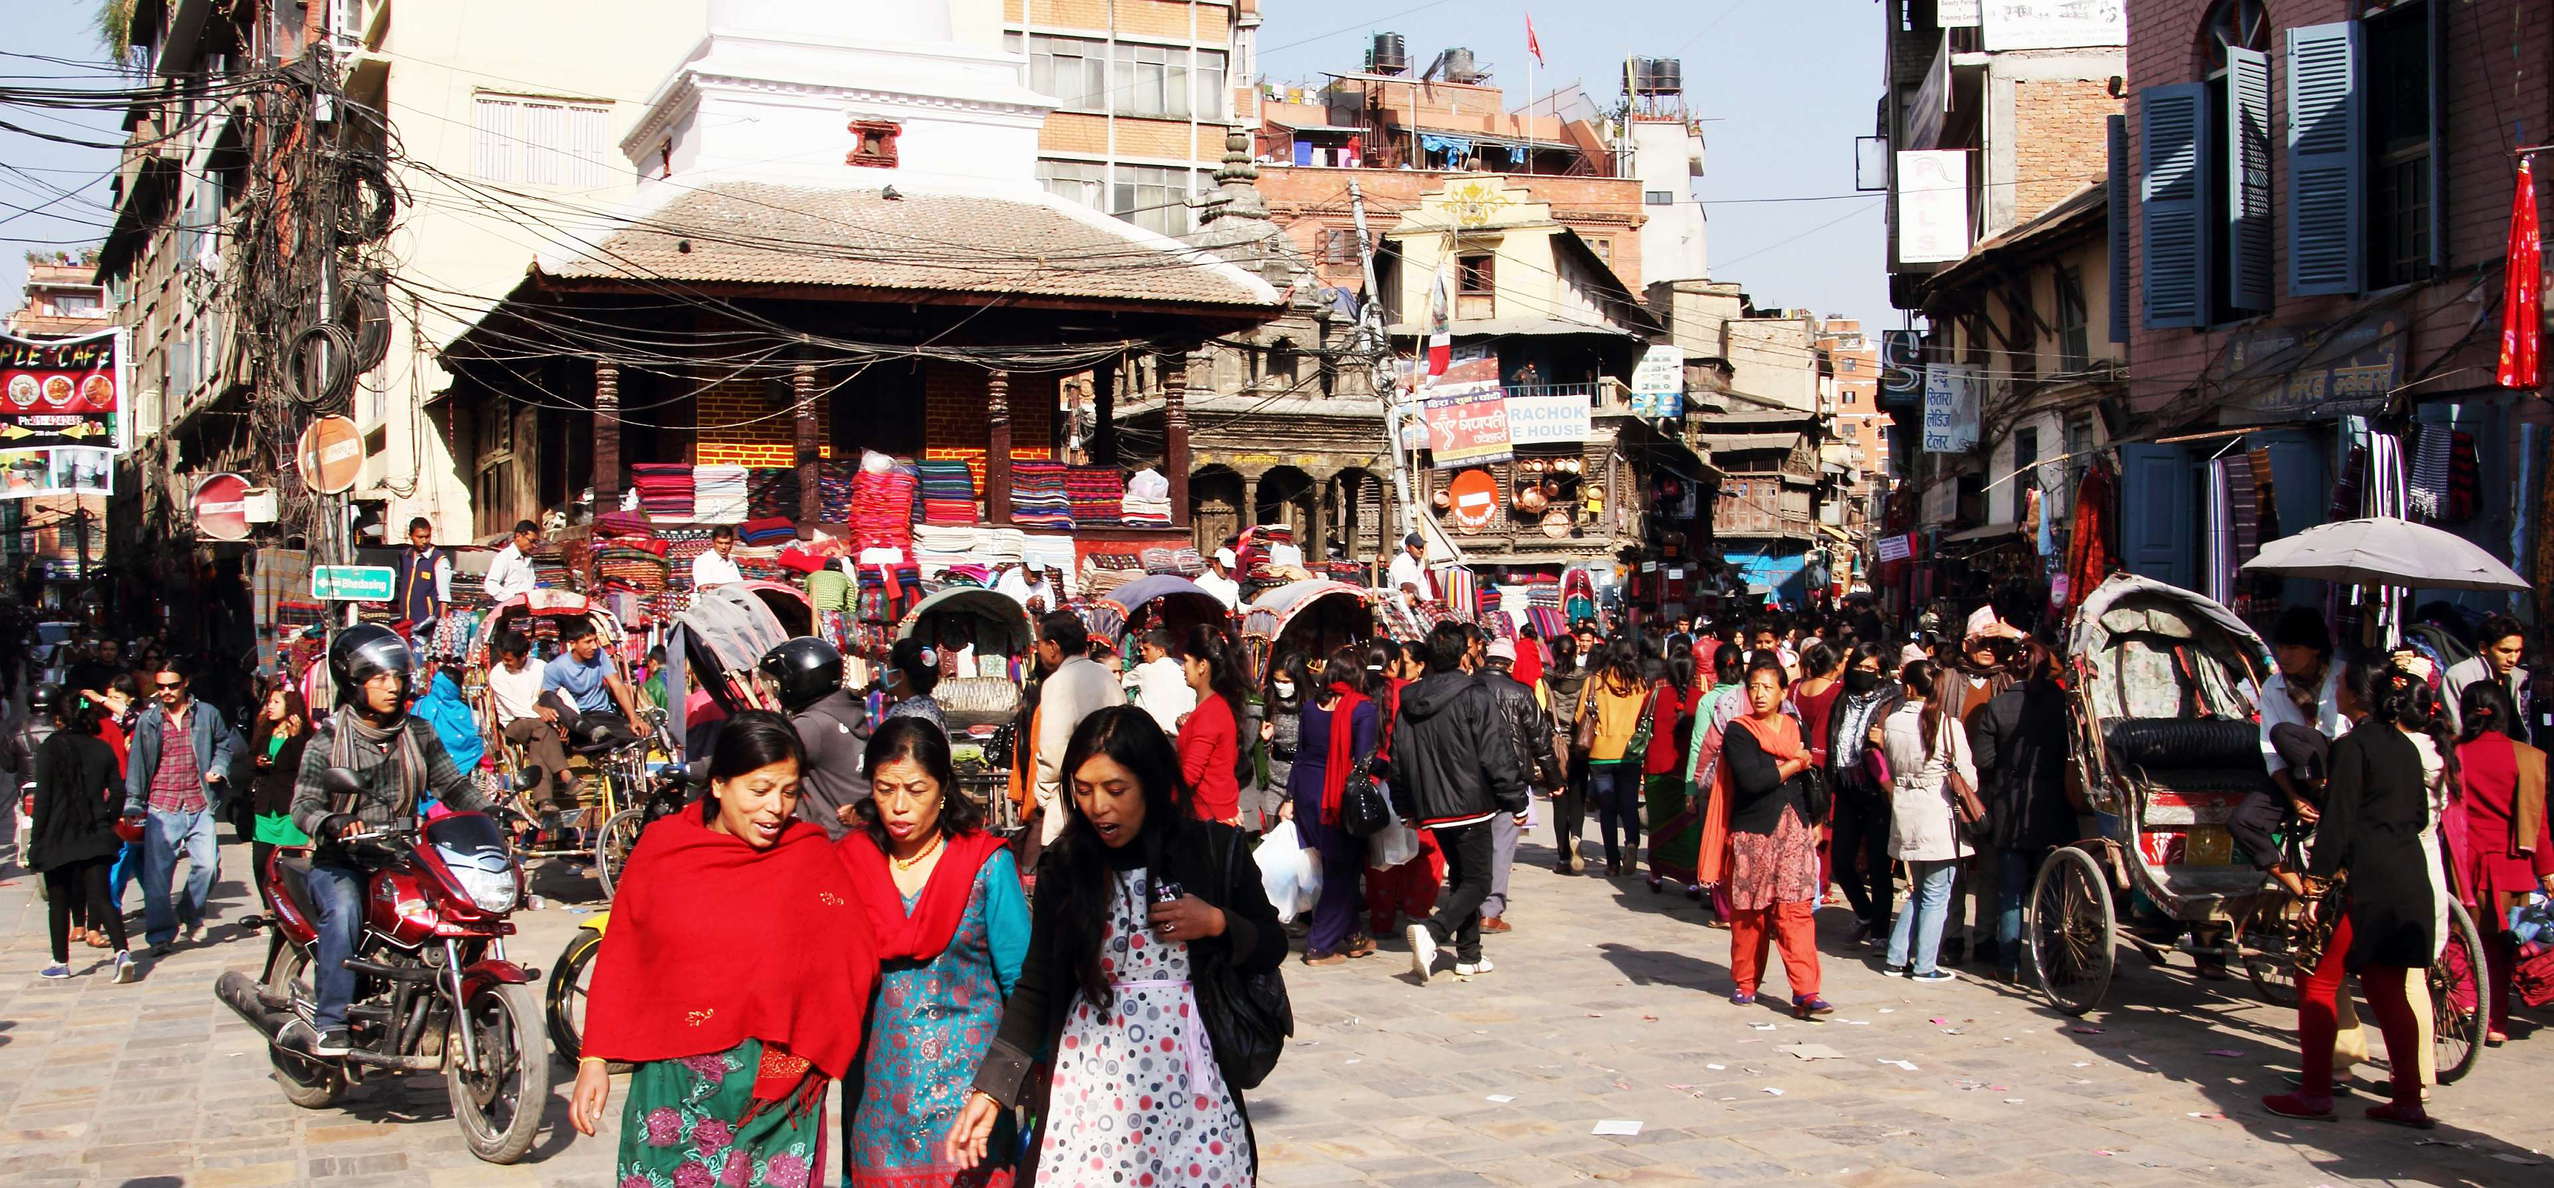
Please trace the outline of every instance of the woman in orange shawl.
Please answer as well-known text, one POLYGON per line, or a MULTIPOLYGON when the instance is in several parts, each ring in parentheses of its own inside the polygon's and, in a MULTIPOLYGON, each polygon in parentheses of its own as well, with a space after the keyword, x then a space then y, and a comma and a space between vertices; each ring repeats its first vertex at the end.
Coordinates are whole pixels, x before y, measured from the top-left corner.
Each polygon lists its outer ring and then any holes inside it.
POLYGON ((1817 828, 1798 777, 1812 765, 1797 722, 1782 712, 1786 680, 1778 659, 1761 653, 1749 663, 1742 686, 1748 709, 1725 730, 1715 777, 1714 801, 1726 805, 1732 949, 1733 1005, 1754 1003, 1769 944, 1779 945, 1796 1017, 1812 1020, 1834 1009, 1819 993, 1820 971, 1812 916, 1820 894, 1817 828))

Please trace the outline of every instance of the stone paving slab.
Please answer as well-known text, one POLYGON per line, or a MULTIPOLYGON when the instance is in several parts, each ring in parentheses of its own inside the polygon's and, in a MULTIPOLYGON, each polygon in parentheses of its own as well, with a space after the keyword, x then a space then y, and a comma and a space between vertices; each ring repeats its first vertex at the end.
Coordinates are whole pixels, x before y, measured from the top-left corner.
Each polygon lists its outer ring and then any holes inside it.
MULTIPOLYGON (((2473 1077, 2435 1092, 2441 1129, 2422 1135, 2360 1120, 2368 1096, 2344 1097, 2339 1123, 2275 1119, 2253 1104, 2294 1069, 2293 1014, 2258 1003, 2245 982, 2209 982, 2129 956, 2105 1006, 2081 1022, 2058 1015, 2016 988, 1974 979, 1928 987, 1880 977, 1873 951, 1846 943, 1843 913, 1822 912, 1825 992, 1840 1008, 1828 1023, 1796 1022, 1770 1001, 1746 1009, 1727 1004, 1727 933, 1703 928, 1693 903, 1625 881, 1553 875, 1547 850, 1525 846, 1514 876, 1513 934, 1487 938, 1494 973, 1416 985, 1395 939, 1374 958, 1322 969, 1288 966, 1299 1031, 1278 1069, 1250 1098, 1268 1185, 1655 1185, 1781 1181, 1891 1188, 1901 1185, 2554 1184, 2545 1106, 2554 1031, 2488 1052, 2473 1077), (1804 1061, 1780 1049, 1792 1043, 1826 1044, 1839 1058, 1804 1061), (1605 1118, 1641 1121, 1637 1136, 1591 1135, 1605 1118)), ((302 1111, 285 1102, 266 1076, 263 1042, 209 994, 220 971, 257 965, 265 942, 228 927, 153 964, 138 985, 114 986, 97 969, 63 984, 40 981, 46 919, 25 872, 0 866, 0 1185, 595 1185, 609 1182, 613 1136, 585 1140, 564 1127, 565 1066, 532 1158, 509 1169, 476 1163, 461 1145, 435 1076, 371 1082, 337 1110, 302 1111)), ((544 968, 575 931, 580 905, 560 901, 520 916, 514 957, 544 968)), ((246 912, 246 847, 226 847, 218 915, 246 912)), ((542 876, 544 890, 577 892, 583 879, 542 876)))

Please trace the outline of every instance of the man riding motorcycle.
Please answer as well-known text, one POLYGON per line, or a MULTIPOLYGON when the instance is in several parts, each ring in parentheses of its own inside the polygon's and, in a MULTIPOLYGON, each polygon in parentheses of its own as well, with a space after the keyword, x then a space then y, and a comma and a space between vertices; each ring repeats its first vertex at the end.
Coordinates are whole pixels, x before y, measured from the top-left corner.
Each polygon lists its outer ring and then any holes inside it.
POLYGON ((796 815, 823 828, 837 840, 851 827, 847 809, 872 794, 863 770, 864 752, 872 731, 862 704, 843 686, 844 661, 833 644, 815 637, 800 637, 778 644, 761 658, 757 667, 771 681, 802 742, 808 760, 796 815))
POLYGON ((277 1046, 314 1058, 342 1058, 350 1048, 345 1014, 356 989, 356 974, 344 968, 363 925, 365 876, 344 843, 374 827, 413 824, 428 792, 449 808, 462 812, 486 807, 486 798, 468 775, 453 763, 430 725, 407 712, 414 660, 406 644, 390 629, 360 624, 337 633, 326 656, 337 695, 337 711, 313 734, 298 772, 290 811, 293 822, 316 842, 306 885, 314 902, 313 1010, 311 1019, 295 1019, 276 1034, 277 1046), (360 791, 347 802, 332 798, 323 787, 322 774, 334 766, 353 771, 360 791))

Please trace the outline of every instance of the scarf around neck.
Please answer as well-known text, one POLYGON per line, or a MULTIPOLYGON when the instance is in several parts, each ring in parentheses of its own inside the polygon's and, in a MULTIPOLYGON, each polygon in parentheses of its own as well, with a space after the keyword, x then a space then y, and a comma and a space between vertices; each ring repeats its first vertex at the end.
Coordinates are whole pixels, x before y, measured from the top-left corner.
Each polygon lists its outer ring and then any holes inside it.
POLYGON ((1330 684, 1330 691, 1339 696, 1330 712, 1320 821, 1325 825, 1338 825, 1347 779, 1353 764, 1353 729, 1355 711, 1368 700, 1343 682, 1330 684))
POLYGON ((890 857, 863 828, 846 835, 835 847, 864 905, 881 961, 906 960, 928 964, 947 949, 964 917, 977 876, 993 852, 1002 848, 1001 840, 981 831, 949 836, 944 843, 946 847, 909 914, 893 875, 890 857))

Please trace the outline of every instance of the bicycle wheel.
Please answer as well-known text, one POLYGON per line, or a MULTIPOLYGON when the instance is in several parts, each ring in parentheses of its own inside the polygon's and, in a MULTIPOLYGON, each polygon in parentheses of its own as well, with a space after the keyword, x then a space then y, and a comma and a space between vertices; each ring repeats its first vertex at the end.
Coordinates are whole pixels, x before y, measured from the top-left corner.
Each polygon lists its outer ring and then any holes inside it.
POLYGON ((2299 985, 2308 971, 2303 968, 2296 940, 2299 926, 2296 901, 2282 898, 2275 906, 2256 909, 2238 921, 2232 942, 2258 995, 2268 1004, 2282 1008, 2294 1008, 2298 1003, 2299 985))
POLYGON ((2482 1054, 2489 1013, 2484 973, 2485 958, 2477 928, 2461 903, 2449 902, 2448 934, 2441 957, 2431 965, 2427 973, 2433 1020, 2433 1053, 2438 1083, 2453 1084, 2471 1071, 2482 1054))
POLYGON ((2031 897, 2028 930, 2034 969, 2043 994, 2059 1011, 2079 1017, 2100 1004, 2116 966, 2115 918, 2108 879, 2093 857, 2081 849, 2070 847, 2054 851, 2041 868, 2031 897))
POLYGON ((595 872, 606 899, 610 898, 644 826, 643 811, 636 808, 628 808, 614 814, 602 826, 595 844, 595 872))

